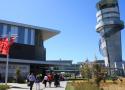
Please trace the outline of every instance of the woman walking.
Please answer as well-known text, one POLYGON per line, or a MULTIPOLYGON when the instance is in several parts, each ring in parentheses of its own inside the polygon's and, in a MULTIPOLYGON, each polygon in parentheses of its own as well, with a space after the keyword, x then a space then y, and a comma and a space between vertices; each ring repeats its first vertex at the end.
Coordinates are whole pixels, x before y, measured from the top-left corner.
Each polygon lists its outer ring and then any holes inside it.
POLYGON ((43 84, 45 85, 45 88, 48 80, 48 79, 47 75, 45 75, 43 80, 43 84))
POLYGON ((40 76, 38 75, 36 75, 36 81, 35 79, 36 86, 36 90, 40 90, 40 76))
POLYGON ((29 83, 30 89, 31 90, 32 90, 33 85, 35 81, 36 80, 34 75, 33 74, 32 72, 28 77, 29 82, 30 84, 29 83))
POLYGON ((53 79, 52 74, 48 74, 47 77, 48 77, 49 87, 51 87, 51 84, 53 79))

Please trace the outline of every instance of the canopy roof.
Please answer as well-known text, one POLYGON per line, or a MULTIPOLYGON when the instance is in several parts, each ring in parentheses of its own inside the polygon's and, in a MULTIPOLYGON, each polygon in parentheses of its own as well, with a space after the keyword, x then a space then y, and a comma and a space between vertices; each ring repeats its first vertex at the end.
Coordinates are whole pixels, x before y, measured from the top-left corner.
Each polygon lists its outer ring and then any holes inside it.
POLYGON ((20 26, 33 29, 37 30, 41 30, 42 32, 42 38, 44 41, 60 33, 60 31, 48 28, 41 27, 37 26, 31 25, 20 23, 9 21, 4 20, 0 20, 0 23, 7 24, 15 26, 20 26))

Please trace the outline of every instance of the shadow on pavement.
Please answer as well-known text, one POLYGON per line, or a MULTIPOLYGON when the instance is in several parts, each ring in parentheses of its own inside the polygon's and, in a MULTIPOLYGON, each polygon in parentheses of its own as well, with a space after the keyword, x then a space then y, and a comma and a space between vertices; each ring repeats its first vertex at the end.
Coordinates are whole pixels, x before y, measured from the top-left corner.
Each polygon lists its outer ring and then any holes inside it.
POLYGON ((65 88, 63 87, 59 86, 61 87, 47 87, 50 88, 65 88))
MULTIPOLYGON (((46 87, 47 88, 66 88, 64 87, 60 86, 58 87, 46 87)), ((45 87, 44 87, 44 88, 45 88, 45 87)))
POLYGON ((29 88, 24 88, 16 86, 12 86, 11 88, 15 88, 22 89, 27 89, 29 88))

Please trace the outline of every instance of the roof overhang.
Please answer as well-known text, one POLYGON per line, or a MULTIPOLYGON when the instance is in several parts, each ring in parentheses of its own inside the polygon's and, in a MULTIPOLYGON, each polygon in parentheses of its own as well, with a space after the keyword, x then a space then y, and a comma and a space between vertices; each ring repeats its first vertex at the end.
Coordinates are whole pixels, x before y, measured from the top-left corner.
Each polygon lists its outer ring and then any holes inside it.
POLYGON ((60 31, 48 28, 41 27, 37 26, 31 25, 20 23, 9 21, 5 20, 1 20, 0 18, 0 23, 7 24, 15 26, 20 26, 33 29, 37 30, 41 30, 42 31, 41 35, 42 33, 42 37, 43 41, 44 41, 60 33, 60 31))
POLYGON ((40 30, 42 30, 42 38, 44 41, 60 33, 60 31, 50 29, 46 28, 40 30))
MULTIPOLYGON (((32 64, 45 65, 53 65, 51 66, 58 65, 56 66, 60 65, 58 66, 65 65, 71 65, 67 63, 68 64, 64 63, 56 62, 45 61, 33 60, 29 60, 19 59, 15 59, 9 58, 9 62, 12 63, 25 64, 32 64)), ((8 58, 0 58, 0 62, 6 62, 6 59, 8 58)))

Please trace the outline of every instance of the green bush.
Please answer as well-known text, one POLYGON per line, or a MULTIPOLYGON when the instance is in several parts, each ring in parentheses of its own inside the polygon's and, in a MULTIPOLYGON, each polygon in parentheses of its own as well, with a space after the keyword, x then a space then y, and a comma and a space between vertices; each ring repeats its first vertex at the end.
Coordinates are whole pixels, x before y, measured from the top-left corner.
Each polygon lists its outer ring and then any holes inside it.
POLYGON ((22 77, 21 72, 19 68, 17 68, 16 71, 16 82, 19 83, 25 83, 25 79, 22 77))
POLYGON ((0 90, 5 90, 9 89, 9 86, 7 85, 0 85, 0 90))
POLYGON ((17 79, 13 78, 14 77, 9 77, 8 80, 9 83, 21 83, 25 83, 26 81, 24 80, 27 80, 23 77, 21 75, 18 79, 18 82, 17 81, 17 79))
POLYGON ((65 72, 64 77, 71 77, 71 74, 70 73, 66 73, 65 72))
POLYGON ((21 76, 20 77, 19 79, 18 77, 18 82, 16 83, 21 83, 19 84, 24 83, 26 82, 26 79, 21 76))

